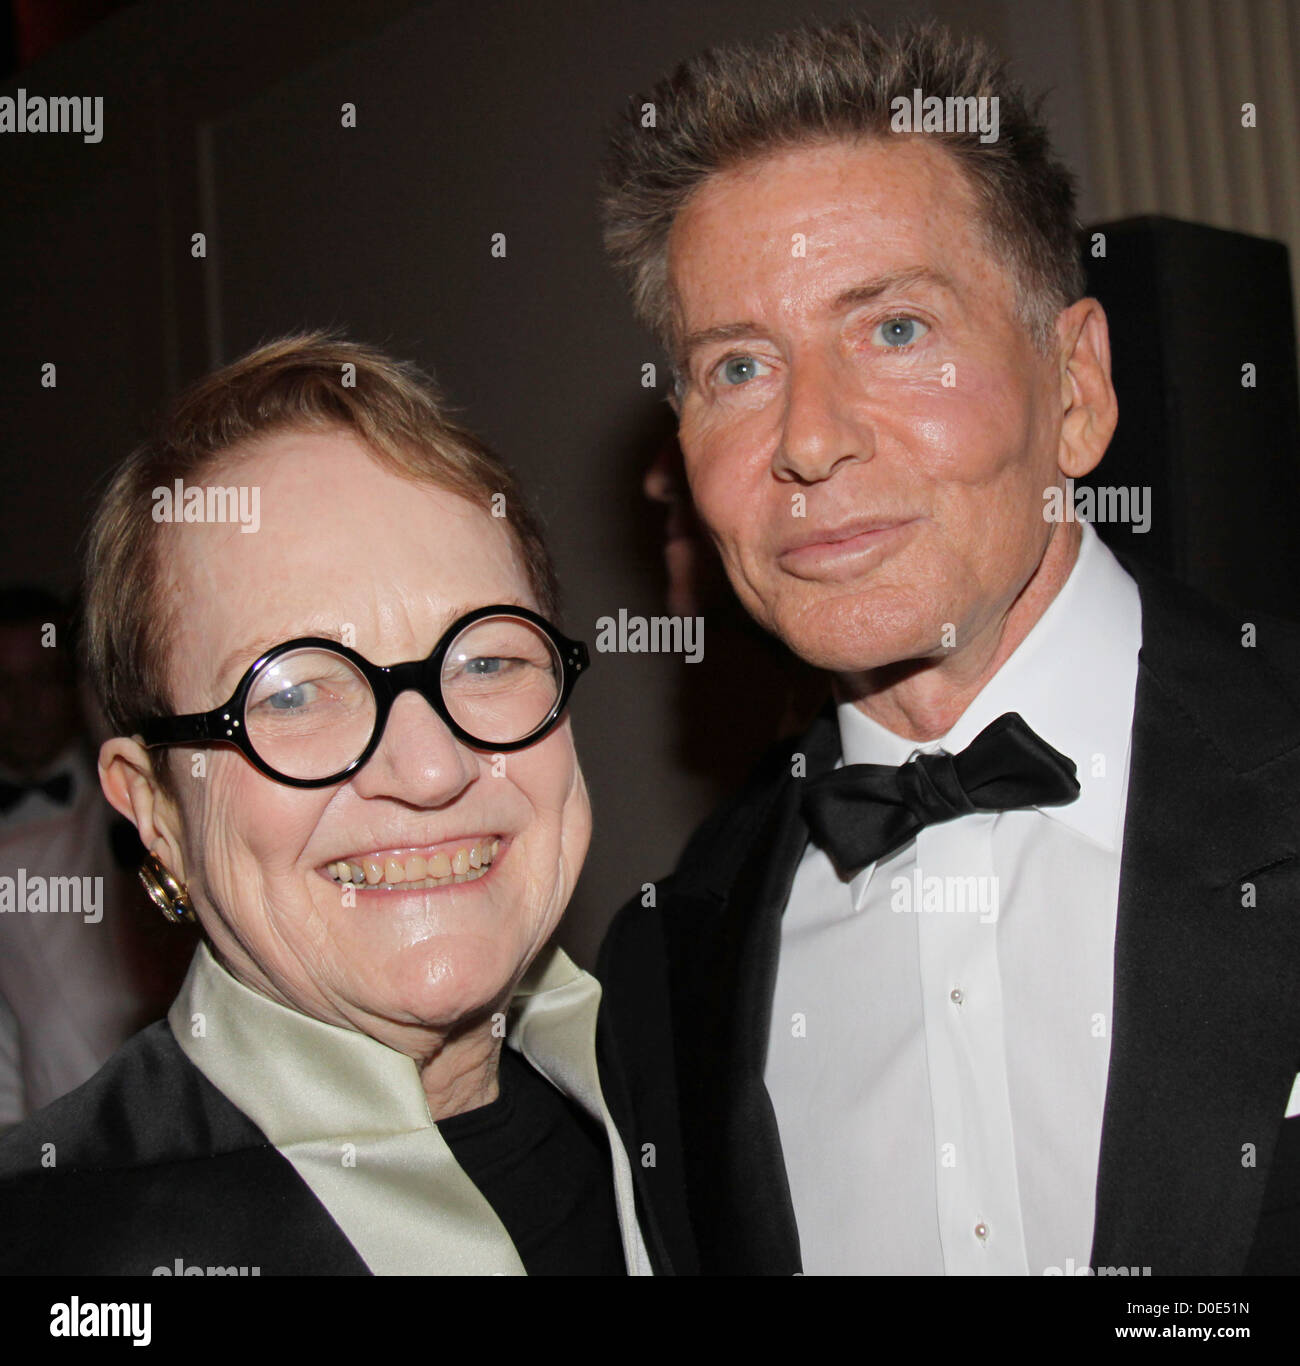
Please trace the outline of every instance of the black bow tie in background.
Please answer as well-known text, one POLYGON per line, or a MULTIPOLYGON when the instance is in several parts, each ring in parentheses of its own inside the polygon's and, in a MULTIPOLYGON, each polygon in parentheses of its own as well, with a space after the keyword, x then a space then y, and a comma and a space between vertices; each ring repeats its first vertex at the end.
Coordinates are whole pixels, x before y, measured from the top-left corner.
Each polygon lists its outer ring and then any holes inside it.
POLYGON ((1005 713, 983 730, 957 755, 920 753, 900 767, 874 764, 847 765, 806 782, 801 808, 814 838, 842 873, 854 873, 901 848, 924 827, 974 812, 992 812, 1067 804, 1080 792, 1075 763, 1039 738, 1017 713, 1005 713))
POLYGON ((0 779, 0 815, 6 814, 20 803, 27 794, 42 792, 51 800, 57 804, 66 806, 70 803, 72 794, 72 774, 65 771, 44 780, 28 783, 16 783, 0 779))

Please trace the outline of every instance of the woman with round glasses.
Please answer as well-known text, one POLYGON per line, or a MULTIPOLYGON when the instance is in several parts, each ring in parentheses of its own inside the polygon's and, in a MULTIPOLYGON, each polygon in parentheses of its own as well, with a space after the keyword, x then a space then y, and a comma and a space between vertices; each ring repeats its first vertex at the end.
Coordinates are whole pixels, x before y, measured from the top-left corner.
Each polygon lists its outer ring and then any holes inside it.
POLYGON ((597 983, 548 943, 570 897, 590 840, 590 808, 565 709, 588 654, 556 628, 555 576, 538 532, 506 468, 448 417, 418 374, 368 349, 313 335, 269 344, 196 385, 118 471, 93 521, 86 568, 86 647, 91 674, 117 735, 101 749, 100 778, 109 801, 134 822, 148 855, 141 878, 168 919, 197 921, 203 938, 169 1018, 136 1036, 92 1080, 0 1141, 1 1271, 157 1274, 643 1273, 688 1268, 690 1248, 669 1246, 678 1220, 643 1174, 656 1163, 629 1162, 596 1071, 597 983), (651 1214, 643 1240, 636 1195, 651 1214))

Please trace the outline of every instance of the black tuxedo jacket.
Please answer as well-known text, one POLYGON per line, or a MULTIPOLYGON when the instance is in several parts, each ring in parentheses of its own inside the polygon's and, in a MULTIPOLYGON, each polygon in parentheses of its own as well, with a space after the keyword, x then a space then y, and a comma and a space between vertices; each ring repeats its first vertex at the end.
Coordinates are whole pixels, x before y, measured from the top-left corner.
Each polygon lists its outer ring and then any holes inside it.
MULTIPOLYGON (((1163 576, 1129 563, 1141 593, 1143 624, 1115 946, 1112 1042, 1097 1181, 1093 1267, 1151 1267, 1153 1275, 1300 1272, 1300 1117, 1283 1121, 1300 1053, 1300 627, 1259 620, 1254 647, 1244 646, 1244 625, 1163 576)), ((649 908, 637 897, 618 914, 601 951, 603 1075, 620 1072, 637 1109, 622 1122, 630 1144, 679 1127, 691 1215, 705 1273, 789 1274, 800 1270, 799 1243, 775 1117, 763 1078, 783 912, 809 834, 798 809, 802 782, 791 776, 791 754, 805 753, 809 777, 830 769, 839 757, 838 727, 828 709, 805 736, 776 747, 740 795, 703 825, 649 908)))
MULTIPOLYGON (((45 1108, 0 1139, 0 1274, 154 1275, 156 1268, 201 1267, 205 1274, 282 1275, 369 1275, 369 1269, 316 1195, 256 1125, 191 1063, 162 1020, 132 1038, 83 1086, 45 1108)), ((678 1185, 656 1180, 631 1154, 641 1229, 656 1273, 693 1272, 697 1265, 678 1185)))

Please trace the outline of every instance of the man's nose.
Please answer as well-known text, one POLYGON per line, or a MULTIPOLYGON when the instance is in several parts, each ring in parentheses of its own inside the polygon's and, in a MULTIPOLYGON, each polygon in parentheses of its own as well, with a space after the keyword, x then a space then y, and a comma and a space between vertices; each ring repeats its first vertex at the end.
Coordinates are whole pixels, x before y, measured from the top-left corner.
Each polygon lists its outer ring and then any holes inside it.
POLYGON ((427 700, 416 691, 408 691, 395 698, 384 733, 375 753, 352 780, 355 791, 362 797, 391 797, 419 807, 439 807, 453 801, 478 776, 478 764, 474 753, 458 742, 427 700))
POLYGON ((813 484, 827 478, 843 460, 869 460, 875 447, 871 430, 853 417, 848 377, 828 358, 812 355, 793 360, 789 367, 782 426, 773 464, 777 476, 813 484))

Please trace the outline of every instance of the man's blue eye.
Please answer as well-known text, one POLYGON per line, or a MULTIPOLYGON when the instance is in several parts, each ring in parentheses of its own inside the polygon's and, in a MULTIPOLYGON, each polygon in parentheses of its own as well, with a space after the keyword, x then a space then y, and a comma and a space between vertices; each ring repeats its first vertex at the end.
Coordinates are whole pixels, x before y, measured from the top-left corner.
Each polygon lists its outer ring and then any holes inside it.
POLYGON ((925 335, 928 330, 927 325, 914 318, 906 317, 886 319, 875 330, 887 348, 900 348, 911 344, 925 335))
POLYGON ((723 363, 720 373, 724 383, 733 386, 741 385, 758 376, 767 369, 758 360, 750 356, 739 356, 730 358, 723 363))

